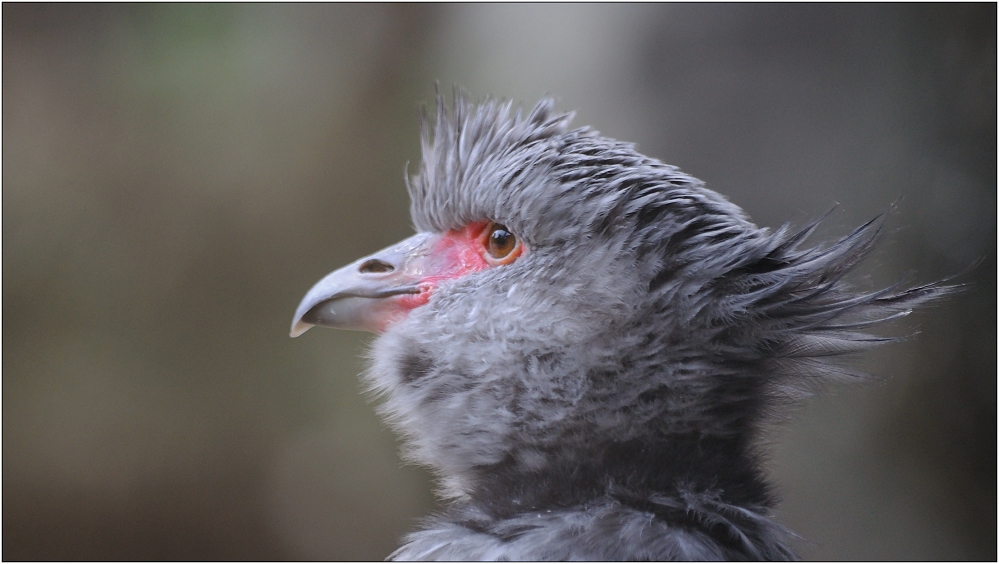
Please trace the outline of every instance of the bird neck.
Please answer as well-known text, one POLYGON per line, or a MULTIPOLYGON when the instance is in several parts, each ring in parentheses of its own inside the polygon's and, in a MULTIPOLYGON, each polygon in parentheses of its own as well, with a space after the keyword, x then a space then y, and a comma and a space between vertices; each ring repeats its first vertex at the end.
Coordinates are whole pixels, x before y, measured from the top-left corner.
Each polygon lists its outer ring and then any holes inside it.
POLYGON ((751 452, 744 437, 734 436, 722 437, 692 433, 658 438, 610 443, 571 453, 555 453, 546 458, 551 462, 539 468, 523 468, 512 455, 499 464, 482 468, 470 494, 471 501, 498 519, 524 512, 583 507, 610 499, 640 509, 651 499, 681 499, 692 494, 707 495, 726 504, 764 510, 772 506, 773 501, 755 456, 751 452))

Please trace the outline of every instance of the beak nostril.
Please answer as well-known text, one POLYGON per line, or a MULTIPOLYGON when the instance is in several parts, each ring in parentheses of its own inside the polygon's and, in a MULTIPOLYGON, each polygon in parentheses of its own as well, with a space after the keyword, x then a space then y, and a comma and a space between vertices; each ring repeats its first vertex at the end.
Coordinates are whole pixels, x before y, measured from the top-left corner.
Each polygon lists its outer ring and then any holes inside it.
POLYGON ((359 273, 382 273, 391 272, 395 270, 391 264, 377 259, 369 259, 359 266, 359 273))

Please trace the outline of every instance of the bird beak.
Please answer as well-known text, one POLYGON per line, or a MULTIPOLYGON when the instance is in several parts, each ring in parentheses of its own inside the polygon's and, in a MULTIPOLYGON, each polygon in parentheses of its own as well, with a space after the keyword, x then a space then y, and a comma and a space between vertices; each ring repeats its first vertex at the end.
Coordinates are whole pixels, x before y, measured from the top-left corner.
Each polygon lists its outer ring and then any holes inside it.
POLYGON ((316 325, 334 328, 367 331, 379 333, 392 323, 401 319, 413 307, 425 303, 428 298, 426 285, 420 283, 434 270, 431 257, 436 236, 428 233, 420 233, 348 265, 327 275, 309 290, 297 308, 292 322, 290 336, 296 337, 316 325))

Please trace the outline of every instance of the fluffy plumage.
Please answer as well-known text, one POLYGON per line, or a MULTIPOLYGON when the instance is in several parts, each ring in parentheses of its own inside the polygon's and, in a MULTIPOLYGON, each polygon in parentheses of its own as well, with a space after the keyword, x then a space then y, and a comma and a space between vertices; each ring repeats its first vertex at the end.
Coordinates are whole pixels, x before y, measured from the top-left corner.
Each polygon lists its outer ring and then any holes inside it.
POLYGON ((448 505, 391 556, 396 559, 651 559, 789 559, 788 532, 769 518, 774 499, 762 473, 756 444, 765 425, 823 381, 857 376, 833 357, 863 350, 886 340, 864 332, 872 325, 908 313, 913 306, 948 290, 938 285, 857 293, 841 279, 872 247, 879 223, 872 221, 831 245, 803 246, 814 225, 796 232, 785 226, 775 232, 755 226, 739 208, 692 177, 588 128, 570 129, 571 114, 555 113, 552 100, 543 100, 526 116, 495 100, 475 106, 458 93, 449 113, 439 95, 436 117, 423 116, 421 169, 408 183, 413 221, 419 231, 442 232, 486 219, 505 224, 530 250, 509 266, 475 272, 442 285, 427 304, 415 309, 374 342, 365 382, 384 399, 380 410, 404 440, 406 459, 435 470, 448 505))

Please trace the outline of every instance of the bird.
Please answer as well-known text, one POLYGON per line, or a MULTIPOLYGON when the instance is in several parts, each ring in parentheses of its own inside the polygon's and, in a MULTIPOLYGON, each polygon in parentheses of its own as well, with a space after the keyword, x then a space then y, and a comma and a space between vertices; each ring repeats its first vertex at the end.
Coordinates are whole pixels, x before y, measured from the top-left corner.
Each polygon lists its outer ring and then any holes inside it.
POLYGON ((760 228, 739 207, 694 177, 588 127, 571 128, 574 112, 556 112, 554 99, 545 97, 528 112, 494 97, 476 103, 457 89, 449 106, 438 90, 435 115, 424 107, 420 119, 422 159, 417 173, 405 177, 416 235, 332 272, 310 288, 293 315, 292 337, 318 326, 374 332, 369 367, 361 376, 369 392, 380 399, 379 412, 401 439, 403 459, 431 469, 444 507, 404 538, 390 560, 793 560, 795 534, 774 519, 776 495, 763 470, 765 434, 828 383, 866 379, 840 357, 897 340, 870 331, 951 290, 940 283, 859 290, 843 279, 872 249, 886 213, 838 239, 812 246, 806 242, 824 217, 801 227, 760 228))

